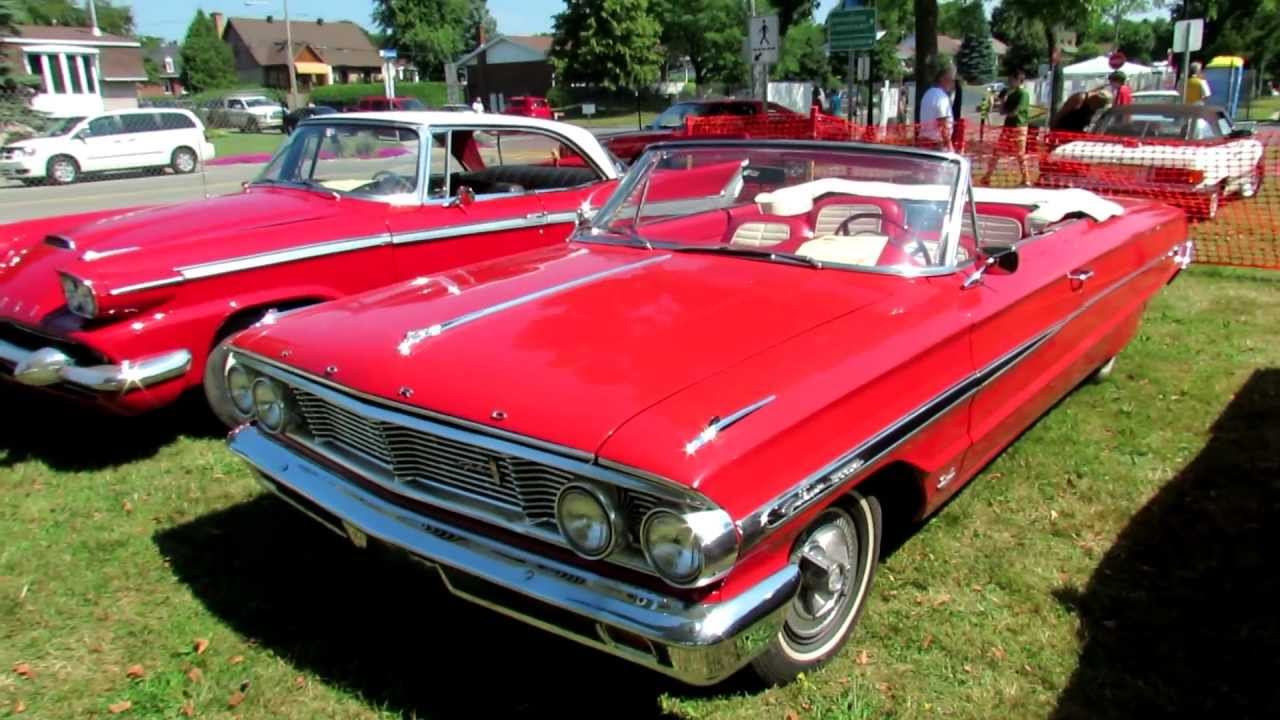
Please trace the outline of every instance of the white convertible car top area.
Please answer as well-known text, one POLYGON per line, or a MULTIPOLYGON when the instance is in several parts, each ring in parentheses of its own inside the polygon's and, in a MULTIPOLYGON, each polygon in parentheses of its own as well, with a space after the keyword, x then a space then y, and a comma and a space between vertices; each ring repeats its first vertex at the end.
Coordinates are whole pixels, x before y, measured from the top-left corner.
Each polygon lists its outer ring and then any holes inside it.
MULTIPOLYGON (((797 216, 809 212, 817 198, 827 194, 842 194, 889 199, 946 202, 952 193, 951 186, 936 184, 902 184, 879 181, 852 180, 843 178, 824 178, 756 195, 755 201, 765 213, 781 216, 797 216)), ((1079 213, 1099 222, 1124 214, 1124 207, 1090 191, 1081 189, 1003 188, 974 187, 974 201, 1022 206, 1034 208, 1027 220, 1033 227, 1054 223, 1073 213, 1079 213)))

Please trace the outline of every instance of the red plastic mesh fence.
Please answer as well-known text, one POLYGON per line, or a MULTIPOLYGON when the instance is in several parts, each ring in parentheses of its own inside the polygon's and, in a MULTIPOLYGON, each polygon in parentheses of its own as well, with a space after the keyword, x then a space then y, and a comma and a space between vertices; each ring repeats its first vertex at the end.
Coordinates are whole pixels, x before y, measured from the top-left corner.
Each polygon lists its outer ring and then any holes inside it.
POLYGON ((911 125, 865 126, 820 113, 801 116, 688 117, 683 133, 690 137, 836 140, 949 149, 970 157, 976 185, 1085 188, 1103 195, 1151 199, 1184 209, 1191 223, 1199 263, 1280 269, 1280 128, 1240 132, 1210 115, 1132 111, 1123 123, 1109 125, 1110 133, 1090 134, 985 125, 963 119, 956 123, 949 144, 937 139, 938 131, 911 125))

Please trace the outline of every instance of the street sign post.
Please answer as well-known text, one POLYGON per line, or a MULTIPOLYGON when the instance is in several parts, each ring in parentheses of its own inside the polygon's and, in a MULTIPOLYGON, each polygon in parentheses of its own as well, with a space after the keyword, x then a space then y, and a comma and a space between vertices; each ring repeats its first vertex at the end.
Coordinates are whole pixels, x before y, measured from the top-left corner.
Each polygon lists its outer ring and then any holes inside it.
POLYGON ((1202 44, 1204 22, 1202 18, 1177 21, 1174 26, 1173 51, 1182 53, 1182 60, 1179 74, 1181 78, 1182 96, 1184 103, 1187 98, 1187 88, 1189 75, 1190 53, 1200 49, 1202 44))
POLYGON ((841 9, 832 11, 828 18, 829 38, 829 49, 833 52, 852 51, 869 51, 874 47, 876 36, 876 8, 855 8, 853 9, 841 9))

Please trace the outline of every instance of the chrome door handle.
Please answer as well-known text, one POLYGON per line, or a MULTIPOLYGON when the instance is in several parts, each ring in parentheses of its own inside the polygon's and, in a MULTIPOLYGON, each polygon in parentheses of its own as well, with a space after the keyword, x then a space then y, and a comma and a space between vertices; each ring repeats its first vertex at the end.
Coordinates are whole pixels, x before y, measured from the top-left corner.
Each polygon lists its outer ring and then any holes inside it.
POLYGON ((1092 278, 1095 274, 1095 272, 1091 270, 1085 269, 1083 270, 1076 270, 1068 273, 1067 278, 1073 281, 1083 282, 1092 278))
POLYGON ((536 212, 534 213, 530 213, 525 216, 526 220, 542 222, 546 221, 548 217, 548 212, 536 212))

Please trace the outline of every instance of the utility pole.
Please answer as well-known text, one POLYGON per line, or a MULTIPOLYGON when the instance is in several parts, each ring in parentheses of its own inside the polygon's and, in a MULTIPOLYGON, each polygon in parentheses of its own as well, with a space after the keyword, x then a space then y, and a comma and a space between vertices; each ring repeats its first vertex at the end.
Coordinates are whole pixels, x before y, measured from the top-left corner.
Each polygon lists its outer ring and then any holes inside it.
POLYGON ((102 33, 99 27, 96 12, 95 0, 88 0, 88 9, 92 35, 101 37, 102 33))
POLYGON ((289 94, 288 103, 289 109, 293 109, 297 107, 297 95, 296 74, 294 62, 294 57, 291 33, 291 26, 288 8, 288 0, 283 0, 283 8, 285 28, 286 44, 286 57, 289 81, 289 94))

